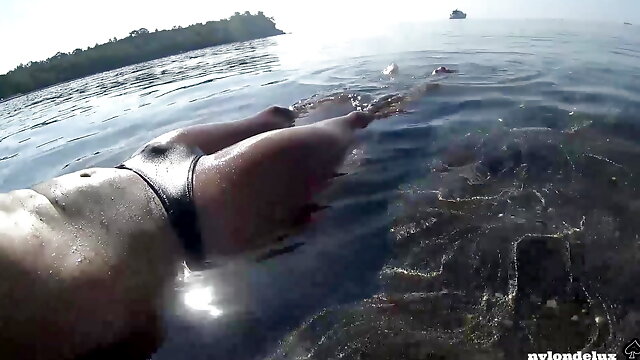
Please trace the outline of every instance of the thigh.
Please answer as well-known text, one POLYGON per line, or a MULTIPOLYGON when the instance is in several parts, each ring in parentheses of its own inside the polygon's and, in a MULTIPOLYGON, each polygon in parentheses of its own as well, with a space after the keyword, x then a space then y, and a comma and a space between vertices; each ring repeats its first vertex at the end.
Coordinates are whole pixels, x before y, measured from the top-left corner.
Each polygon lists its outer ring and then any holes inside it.
POLYGON ((311 125, 267 133, 251 138, 213 155, 202 158, 198 164, 194 180, 195 198, 206 248, 213 253, 233 254, 264 245, 278 236, 283 229, 292 225, 301 209, 311 201, 314 194, 323 189, 342 161, 352 139, 352 129, 336 126, 323 126, 311 125))

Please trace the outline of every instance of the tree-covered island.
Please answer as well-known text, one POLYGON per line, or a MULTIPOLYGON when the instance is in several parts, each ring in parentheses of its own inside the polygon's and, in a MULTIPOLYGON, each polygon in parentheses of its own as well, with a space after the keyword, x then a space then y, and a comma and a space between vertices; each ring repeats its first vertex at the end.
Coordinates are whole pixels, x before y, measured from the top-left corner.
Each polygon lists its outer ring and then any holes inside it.
POLYGON ((172 30, 150 31, 144 28, 131 31, 128 37, 121 39, 112 38, 109 42, 85 49, 77 49, 69 53, 60 52, 46 60, 22 64, 6 74, 0 76, 0 99, 32 91, 58 83, 146 61, 193 50, 229 43, 249 40, 283 34, 276 26, 272 18, 266 17, 262 11, 254 15, 246 12, 235 14, 227 19, 196 24, 184 28, 175 26, 172 30))

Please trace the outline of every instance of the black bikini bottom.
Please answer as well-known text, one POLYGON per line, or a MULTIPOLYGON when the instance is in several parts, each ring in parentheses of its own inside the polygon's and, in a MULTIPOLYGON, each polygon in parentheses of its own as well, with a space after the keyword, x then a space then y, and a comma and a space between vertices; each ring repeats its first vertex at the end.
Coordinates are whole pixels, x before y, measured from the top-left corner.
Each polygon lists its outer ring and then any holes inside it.
POLYGON ((131 170, 141 177, 158 197, 168 215, 168 219, 182 243, 186 254, 186 263, 192 269, 202 268, 205 264, 205 255, 195 205, 193 199, 193 181, 195 166, 204 153, 197 148, 193 148, 182 144, 170 143, 149 143, 116 168, 131 170))

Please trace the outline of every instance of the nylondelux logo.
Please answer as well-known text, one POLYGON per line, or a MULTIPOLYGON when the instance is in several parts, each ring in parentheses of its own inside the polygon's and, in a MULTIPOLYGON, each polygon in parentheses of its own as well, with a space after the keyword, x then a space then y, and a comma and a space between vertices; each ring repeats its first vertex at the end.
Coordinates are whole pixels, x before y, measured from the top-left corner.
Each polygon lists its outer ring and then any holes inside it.
POLYGON ((527 359, 528 360, 617 360, 617 354, 604 353, 600 353, 593 351, 589 352, 585 352, 579 351, 575 353, 555 353, 551 351, 547 351, 546 353, 529 353, 527 359))
MULTIPOLYGON (((556 353, 552 351, 548 351, 545 353, 528 353, 527 360, 614 360, 622 358, 618 354, 604 353, 593 351, 588 352, 578 351, 574 353, 556 353)), ((637 337, 622 347, 622 351, 628 360, 640 360, 640 341, 637 337)))

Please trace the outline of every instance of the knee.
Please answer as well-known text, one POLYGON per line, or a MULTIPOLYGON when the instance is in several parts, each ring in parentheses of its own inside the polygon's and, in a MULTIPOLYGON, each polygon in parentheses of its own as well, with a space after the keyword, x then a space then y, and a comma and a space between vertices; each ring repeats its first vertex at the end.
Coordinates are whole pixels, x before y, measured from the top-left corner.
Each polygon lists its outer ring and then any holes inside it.
POLYGON ((316 132, 320 133, 324 133, 327 137, 331 138, 335 141, 342 143, 349 143, 352 139, 353 134, 359 129, 365 128, 374 118, 373 115, 359 111, 355 111, 343 116, 325 120, 309 126, 317 129, 316 132))
POLYGON ((347 116, 347 118, 353 120, 365 117, 368 115, 365 112, 361 111, 352 111, 347 116))
POLYGON ((350 128, 354 130, 357 129, 361 129, 367 127, 369 123, 373 120, 373 115, 360 111, 355 111, 348 114, 346 123, 350 126, 350 128))
POLYGON ((187 144, 189 142, 188 133, 185 129, 176 129, 161 135, 148 142, 145 146, 151 143, 160 143, 164 144, 175 143, 183 143, 187 144))
POLYGON ((296 115, 294 111, 287 108, 276 106, 270 106, 262 112, 264 114, 270 116, 278 116, 293 119, 297 116, 296 115))

